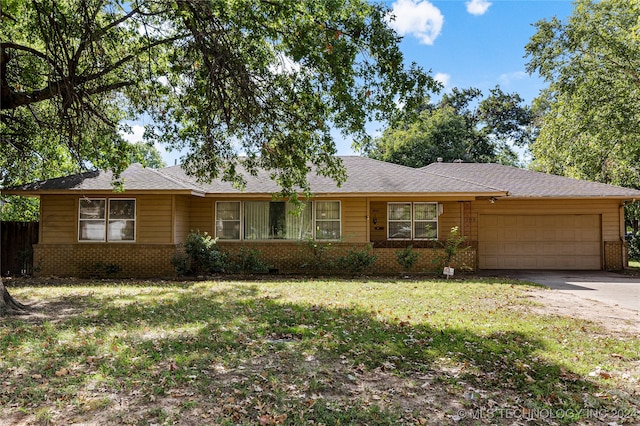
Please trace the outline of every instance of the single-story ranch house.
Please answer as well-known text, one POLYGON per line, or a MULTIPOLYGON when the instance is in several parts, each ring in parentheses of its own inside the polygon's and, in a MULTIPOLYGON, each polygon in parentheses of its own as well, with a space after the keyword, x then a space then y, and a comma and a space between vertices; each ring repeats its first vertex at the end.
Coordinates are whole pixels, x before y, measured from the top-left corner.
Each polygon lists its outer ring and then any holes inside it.
POLYGON ((308 178, 313 194, 301 215, 288 214, 295 206, 272 196, 279 189, 266 172, 246 176, 247 184, 243 192, 222 181, 203 184, 186 175, 180 165, 156 170, 133 165, 123 173, 125 192, 114 192, 110 172, 90 172, 4 189, 2 194, 40 197, 39 243, 34 246, 34 268, 40 276, 80 276, 97 263, 117 265, 120 276, 140 277, 171 276, 175 273, 171 260, 191 231, 206 232, 217 237, 220 248, 236 254, 243 247, 259 249, 264 260, 280 272, 301 272, 306 240, 327 243, 338 252, 372 244, 377 259, 372 268, 372 273, 396 273, 402 270, 396 259, 397 249, 410 245, 421 255, 414 271, 434 270, 432 258, 455 226, 464 238, 468 249, 459 254, 453 266, 473 269, 551 269, 610 270, 623 269, 627 264, 624 234, 624 205, 640 198, 640 191, 598 183, 577 180, 495 164, 435 163, 419 170, 356 156, 341 157, 349 177, 340 188, 331 179, 311 174, 308 178))

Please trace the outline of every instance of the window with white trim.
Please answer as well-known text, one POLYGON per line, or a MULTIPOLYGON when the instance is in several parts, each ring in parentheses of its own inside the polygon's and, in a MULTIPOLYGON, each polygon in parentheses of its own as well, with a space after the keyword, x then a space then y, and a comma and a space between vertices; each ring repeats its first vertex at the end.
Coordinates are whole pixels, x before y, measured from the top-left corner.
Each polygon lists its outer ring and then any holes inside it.
POLYGON ((395 240, 410 240, 414 239, 419 240, 437 239, 438 235, 438 213, 439 215, 438 203, 428 202, 391 202, 387 204, 388 209, 387 216, 388 239, 395 240))
POLYGON ((240 202, 232 201, 228 201, 224 202, 216 202, 216 227, 215 236, 222 240, 236 240, 240 239, 241 216, 240 213, 241 206, 240 202))
POLYGON ((136 199, 88 199, 84 198, 79 200, 78 231, 78 240, 83 241, 102 242, 106 241, 111 242, 135 242, 136 199))
POLYGON ((339 240, 341 237, 341 206, 340 201, 315 201, 315 240, 339 240))
POLYGON ((438 235, 438 203, 419 203, 417 202, 413 204, 413 239, 437 239, 438 235))
POLYGON ((411 202, 391 202, 387 204, 388 210, 387 219, 388 217, 388 239, 397 239, 408 240, 412 239, 411 202))
POLYGON ((341 236, 341 205, 339 201, 327 201, 305 202, 302 211, 293 203, 281 201, 218 201, 216 205, 216 225, 215 232, 217 238, 225 240, 303 240, 313 238, 320 240, 339 240, 341 236))

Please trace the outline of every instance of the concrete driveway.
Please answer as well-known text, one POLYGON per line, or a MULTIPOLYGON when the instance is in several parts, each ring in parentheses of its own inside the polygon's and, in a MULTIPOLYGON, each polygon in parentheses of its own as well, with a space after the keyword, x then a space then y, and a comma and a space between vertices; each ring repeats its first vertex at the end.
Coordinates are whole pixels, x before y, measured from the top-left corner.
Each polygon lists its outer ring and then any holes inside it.
POLYGON ((606 271, 556 271, 496 270, 494 271, 482 271, 482 275, 486 275, 519 279, 544 285, 557 291, 574 295, 578 297, 598 301, 613 306, 618 306, 640 312, 640 277, 634 277, 606 271))

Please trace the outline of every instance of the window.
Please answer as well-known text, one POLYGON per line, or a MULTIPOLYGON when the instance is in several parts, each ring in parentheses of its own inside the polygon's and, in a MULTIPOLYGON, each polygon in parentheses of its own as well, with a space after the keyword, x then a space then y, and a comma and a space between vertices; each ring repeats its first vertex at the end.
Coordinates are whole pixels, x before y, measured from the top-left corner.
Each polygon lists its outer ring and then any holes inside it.
POLYGON ((310 202, 306 204, 304 209, 300 212, 294 204, 287 202, 277 202, 253 201, 251 202, 244 202, 244 227, 243 238, 246 240, 268 240, 272 239, 293 240, 299 240, 311 237, 311 218, 312 212, 310 206, 310 202))
POLYGON ((107 208, 107 199, 81 199, 79 203, 79 241, 107 241, 111 242, 126 241, 135 241, 136 199, 109 199, 107 208))
POLYGON ((79 241, 105 241, 105 237, 106 201, 105 199, 96 199, 92 200, 86 199, 81 199, 79 205, 79 241))
POLYGON ((236 240, 240 239, 240 202, 216 202, 216 238, 228 240, 236 240))
POLYGON ((294 203, 275 201, 216 202, 216 236, 221 239, 232 240, 303 240, 313 238, 324 240, 336 240, 341 238, 341 222, 340 201, 334 201, 306 202, 301 212, 294 203))
POLYGON ((315 204, 315 238, 318 240, 337 240, 341 238, 341 208, 339 201, 317 201, 315 204))
POLYGON ((411 210, 411 203, 388 203, 388 235, 389 239, 412 239, 411 210))
POLYGON ((405 202, 401 203, 388 203, 388 239, 402 239, 406 240, 415 239, 437 239, 438 233, 438 214, 439 212, 437 203, 416 203, 405 202))
POLYGON ((438 233, 438 207, 437 203, 414 203, 414 239, 437 239, 438 233))

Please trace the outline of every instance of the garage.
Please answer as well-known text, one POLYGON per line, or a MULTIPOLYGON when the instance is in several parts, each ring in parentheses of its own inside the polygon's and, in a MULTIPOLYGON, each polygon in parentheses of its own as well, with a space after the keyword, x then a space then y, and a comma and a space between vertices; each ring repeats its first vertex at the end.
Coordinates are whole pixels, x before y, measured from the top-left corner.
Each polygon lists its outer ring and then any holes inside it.
POLYGON ((478 215, 478 260, 480 269, 548 269, 601 270, 602 266, 601 218, 599 214, 559 214, 555 215, 478 215))

